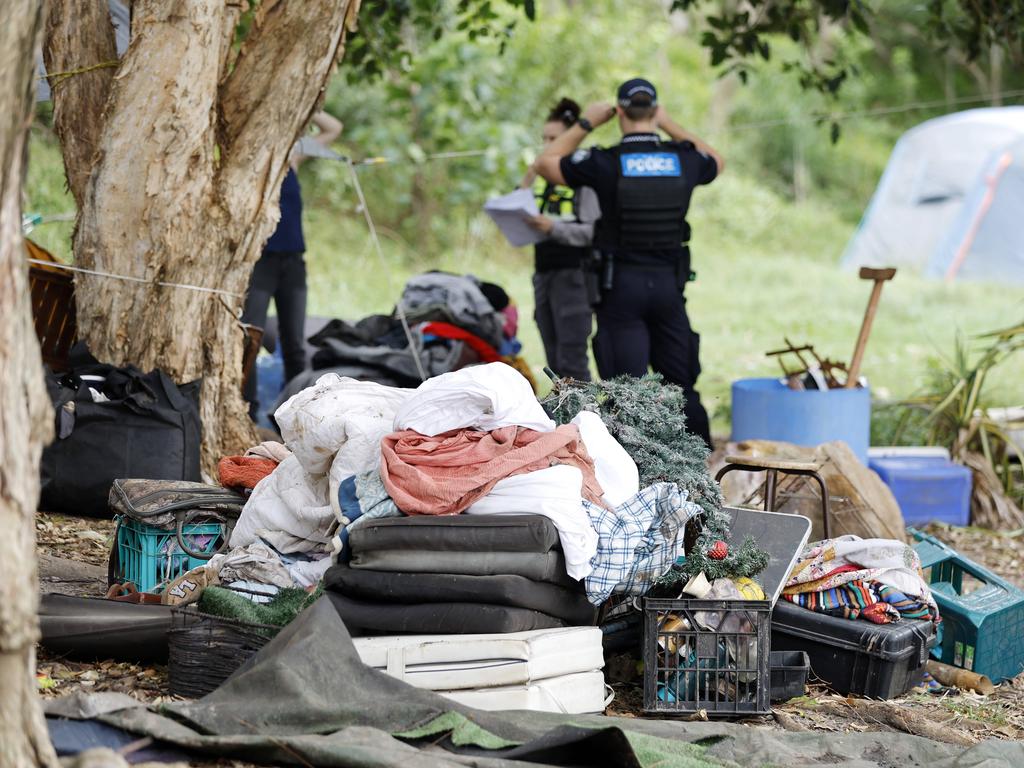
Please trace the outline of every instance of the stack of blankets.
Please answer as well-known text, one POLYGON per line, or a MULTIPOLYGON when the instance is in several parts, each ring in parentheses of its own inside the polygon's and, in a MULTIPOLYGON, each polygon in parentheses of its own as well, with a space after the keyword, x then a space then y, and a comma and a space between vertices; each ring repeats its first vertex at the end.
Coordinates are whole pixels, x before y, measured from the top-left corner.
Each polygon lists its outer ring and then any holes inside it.
POLYGON ((797 605, 825 615, 850 619, 861 619, 880 624, 896 622, 906 619, 939 621, 938 608, 922 573, 919 556, 912 547, 901 541, 882 539, 863 539, 854 535, 844 535, 836 538, 808 544, 797 560, 783 593, 783 598, 797 605))
POLYGON ((422 633, 468 634, 475 633, 503 633, 594 624, 597 611, 588 599, 582 582, 568 577, 557 529, 549 519, 534 514, 489 516, 412 516, 375 519, 351 531, 348 543, 351 561, 330 567, 324 581, 336 609, 353 635, 422 633))

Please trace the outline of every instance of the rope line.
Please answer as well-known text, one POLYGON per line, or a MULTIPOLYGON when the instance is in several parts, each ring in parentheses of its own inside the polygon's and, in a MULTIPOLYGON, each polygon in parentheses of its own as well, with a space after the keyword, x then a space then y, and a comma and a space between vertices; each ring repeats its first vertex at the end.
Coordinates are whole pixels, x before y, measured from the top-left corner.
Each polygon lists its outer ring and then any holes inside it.
MULTIPOLYGON (((372 242, 386 276, 389 286, 389 293, 394 294, 393 286, 391 282, 391 273, 385 260, 383 250, 358 177, 354 163, 350 158, 346 158, 346 163, 349 168, 355 190, 368 227, 372 242)), ((427 376, 420 357, 419 351, 409 325, 400 297, 396 304, 396 311, 408 343, 410 353, 413 358, 418 374, 422 381, 427 381, 427 376)))
MULTIPOLYGON (((349 162, 355 166, 369 166, 393 164, 416 164, 414 160, 401 158, 397 159, 384 156, 372 156, 357 161, 347 157, 341 157, 342 161, 349 162)), ((486 156, 492 150, 480 149, 476 150, 452 151, 427 154, 424 159, 428 161, 433 160, 444 160, 486 156)))
POLYGON ((79 267, 58 262, 53 262, 36 259, 26 259, 29 263, 73 272, 86 274, 125 281, 189 290, 236 298, 244 298, 243 294, 236 293, 225 290, 186 284, 161 281, 154 281, 141 278, 79 267))
POLYGON ((895 114, 955 104, 966 104, 987 102, 995 98, 1013 98, 1024 97, 1024 89, 1002 91, 988 95, 979 95, 914 102, 905 105, 885 107, 836 114, 818 113, 795 118, 782 118, 757 122, 726 125, 726 129, 745 130, 786 125, 803 124, 826 120, 835 122, 866 117, 895 114))
POLYGON ((52 88, 73 76, 105 68, 110 68, 117 67, 121 61, 116 59, 65 71, 40 75, 38 79, 43 80, 56 79, 49 84, 52 88))

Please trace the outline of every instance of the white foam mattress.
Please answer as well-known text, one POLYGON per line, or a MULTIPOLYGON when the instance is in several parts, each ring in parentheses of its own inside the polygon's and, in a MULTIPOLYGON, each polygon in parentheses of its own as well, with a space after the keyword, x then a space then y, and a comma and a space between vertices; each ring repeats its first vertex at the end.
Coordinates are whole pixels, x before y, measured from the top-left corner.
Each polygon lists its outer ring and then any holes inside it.
POLYGON ((529 685, 538 681, 593 672, 603 667, 602 633, 598 627, 572 627, 500 634, 454 635, 417 635, 355 638, 354 644, 363 662, 419 688, 440 691, 449 691, 529 685))
POLYGON ((583 673, 570 674, 538 681, 529 684, 478 689, 474 690, 438 691, 441 695, 467 706, 483 710, 499 711, 510 710, 527 710, 573 714, 602 713, 608 702, 603 674, 600 670, 583 673))

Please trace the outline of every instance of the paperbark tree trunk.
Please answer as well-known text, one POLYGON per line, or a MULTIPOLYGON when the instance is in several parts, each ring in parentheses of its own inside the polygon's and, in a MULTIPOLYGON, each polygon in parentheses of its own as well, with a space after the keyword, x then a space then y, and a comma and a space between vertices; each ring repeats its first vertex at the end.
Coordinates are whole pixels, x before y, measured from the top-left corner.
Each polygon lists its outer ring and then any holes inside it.
POLYGON ((21 194, 25 168, 27 132, 34 102, 34 62, 43 26, 44 7, 42 0, 6 0, 4 21, 0 28, 0 98, 0 369, 0 510, 0 724, 0 767, 57 764, 36 695, 34 646, 39 632, 36 615, 38 598, 34 515, 39 495, 38 464, 42 447, 52 431, 42 374, 42 363, 31 319, 26 257, 21 232, 21 194))
MULTIPOLYGON (((73 247, 78 266, 143 280, 134 282, 90 275, 76 277, 79 334, 100 360, 164 370, 180 383, 202 377, 203 467, 211 471, 217 459, 250 445, 255 435, 240 394, 244 336, 237 322, 251 270, 279 216, 279 193, 292 144, 315 110, 343 46, 345 31, 354 26, 359 0, 263 0, 237 54, 232 44, 243 3, 220 0, 137 0, 133 3, 131 44, 106 88, 102 109, 82 101, 97 98, 96 89, 59 87, 54 91, 55 113, 72 114, 82 109, 99 123, 95 143, 62 141, 68 183, 81 203, 73 247)), ((77 34, 50 34, 46 41, 48 62, 84 67, 94 63, 110 22, 104 14, 79 14, 80 0, 54 0, 48 30, 77 29, 77 34)))

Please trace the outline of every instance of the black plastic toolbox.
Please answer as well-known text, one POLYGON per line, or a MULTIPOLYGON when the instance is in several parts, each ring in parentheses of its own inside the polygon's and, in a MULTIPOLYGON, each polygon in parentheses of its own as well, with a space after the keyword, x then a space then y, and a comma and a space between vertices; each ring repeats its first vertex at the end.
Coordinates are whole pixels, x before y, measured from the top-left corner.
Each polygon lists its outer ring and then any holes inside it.
POLYGON ((773 610, 771 630, 771 651, 805 651, 809 657, 812 676, 824 682, 837 693, 861 695, 876 699, 888 699, 902 695, 922 681, 925 664, 936 641, 935 625, 929 621, 906 620, 889 624, 876 624, 860 619, 837 618, 814 612, 780 599, 773 610))
POLYGON ((770 703, 781 703, 803 695, 805 688, 810 666, 808 655, 803 651, 774 651, 770 652, 770 703))

